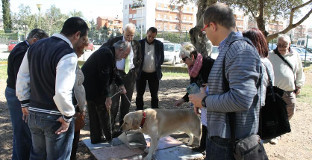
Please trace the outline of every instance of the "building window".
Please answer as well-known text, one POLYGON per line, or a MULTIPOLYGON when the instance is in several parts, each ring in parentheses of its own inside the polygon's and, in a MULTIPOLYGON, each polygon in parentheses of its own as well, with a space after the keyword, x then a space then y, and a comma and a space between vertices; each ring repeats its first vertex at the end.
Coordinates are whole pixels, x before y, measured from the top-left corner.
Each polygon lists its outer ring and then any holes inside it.
POLYGON ((183 19, 186 20, 186 16, 184 16, 183 19))
POLYGON ((127 5, 125 5, 125 9, 127 9, 127 5))
POLYGON ((158 18, 161 19, 161 14, 158 14, 158 18))
POLYGON ((192 19, 192 17, 190 15, 189 18, 190 22, 192 19))
POLYGON ((158 8, 162 8, 161 5, 161 3, 158 3, 158 8))
POLYGON ((173 19, 172 18, 172 16, 169 16, 169 20, 173 19))

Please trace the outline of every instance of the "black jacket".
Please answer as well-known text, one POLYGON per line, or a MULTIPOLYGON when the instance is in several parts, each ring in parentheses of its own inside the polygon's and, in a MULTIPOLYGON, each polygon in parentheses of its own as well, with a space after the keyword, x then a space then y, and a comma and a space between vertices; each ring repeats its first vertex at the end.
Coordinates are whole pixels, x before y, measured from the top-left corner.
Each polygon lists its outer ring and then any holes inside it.
POLYGON ((116 74, 117 70, 116 65, 115 55, 115 51, 114 47, 101 47, 101 48, 94 52, 87 60, 81 68, 83 73, 85 77, 83 85, 84 85, 86 93, 86 98, 89 102, 89 100, 96 101, 96 102, 104 104, 105 102, 106 97, 107 97, 111 96, 109 90, 110 92, 110 84, 111 84, 113 79, 114 79, 116 84, 119 86, 123 84, 123 83, 119 75, 116 74))
POLYGON ((13 89, 15 89, 17 74, 19 70, 21 64, 24 56, 26 52, 29 47, 27 42, 25 41, 23 41, 15 46, 14 48, 10 53, 8 59, 8 65, 7 72, 8 76, 7 81, 7 86, 13 89))

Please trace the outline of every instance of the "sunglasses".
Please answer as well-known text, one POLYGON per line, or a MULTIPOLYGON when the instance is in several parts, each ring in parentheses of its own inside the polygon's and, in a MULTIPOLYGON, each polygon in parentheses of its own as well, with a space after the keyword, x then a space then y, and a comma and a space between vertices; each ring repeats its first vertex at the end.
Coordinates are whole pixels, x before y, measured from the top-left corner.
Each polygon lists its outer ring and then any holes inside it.
POLYGON ((182 59, 184 63, 188 57, 183 57, 182 59))

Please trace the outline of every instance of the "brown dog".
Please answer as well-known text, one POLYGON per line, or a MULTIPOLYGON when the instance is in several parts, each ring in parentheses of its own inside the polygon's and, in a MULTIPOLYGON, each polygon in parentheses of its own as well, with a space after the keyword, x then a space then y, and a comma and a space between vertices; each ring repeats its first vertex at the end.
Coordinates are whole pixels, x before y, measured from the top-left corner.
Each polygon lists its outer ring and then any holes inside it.
POLYGON ((166 109, 146 109, 128 113, 124 118, 124 122, 121 127, 122 131, 137 130, 141 132, 150 136, 151 138, 151 144, 149 149, 148 154, 144 159, 151 160, 154 153, 157 147, 160 138, 171 134, 177 131, 182 131, 189 135, 190 139, 187 145, 192 145, 194 140, 194 136, 199 139, 201 138, 201 126, 199 117, 191 110, 179 109, 170 110, 166 109))

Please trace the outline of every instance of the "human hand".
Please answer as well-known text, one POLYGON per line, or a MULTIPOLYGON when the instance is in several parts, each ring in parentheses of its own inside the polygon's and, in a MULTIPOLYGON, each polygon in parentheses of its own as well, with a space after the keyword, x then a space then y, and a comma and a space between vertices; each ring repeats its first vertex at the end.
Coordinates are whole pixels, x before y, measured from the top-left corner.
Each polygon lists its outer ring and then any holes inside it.
POLYGON ((194 107, 198 108, 202 108, 203 107, 201 103, 203 98, 207 95, 204 93, 198 93, 196 94, 190 94, 189 96, 189 100, 193 103, 194 107))
POLYGON ((121 94, 126 94, 127 92, 124 86, 125 85, 123 85, 118 88, 121 90, 121 94))
POLYGON ((112 101, 110 97, 107 97, 105 103, 105 104, 107 111, 109 111, 111 107, 112 101))
POLYGON ((22 107, 22 114, 23 112, 22 118, 25 122, 26 123, 27 123, 29 114, 28 107, 22 107))
POLYGON ((62 133, 67 131, 69 127, 70 123, 71 122, 66 122, 63 118, 62 116, 58 118, 57 121, 59 121, 61 123, 61 127, 54 133, 57 134, 58 134, 58 135, 62 133))
POLYGON ((184 103, 184 99, 180 99, 175 102, 174 106, 179 106, 183 104, 184 103))

